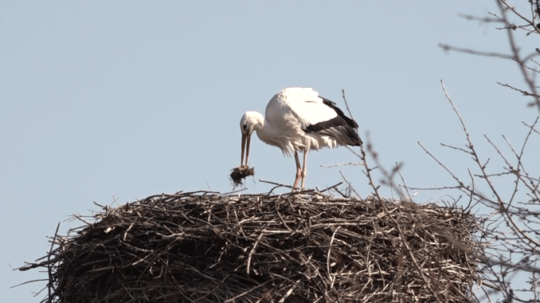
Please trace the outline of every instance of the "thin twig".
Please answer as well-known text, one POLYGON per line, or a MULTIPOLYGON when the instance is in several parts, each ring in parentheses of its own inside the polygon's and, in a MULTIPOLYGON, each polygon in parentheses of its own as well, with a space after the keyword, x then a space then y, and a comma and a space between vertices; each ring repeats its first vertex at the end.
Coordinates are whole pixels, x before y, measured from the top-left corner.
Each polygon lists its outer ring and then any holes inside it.
POLYGON ((48 264, 47 264, 49 279, 49 283, 47 284, 48 288, 48 294, 49 298, 52 298, 51 288, 53 287, 52 282, 54 280, 53 278, 51 266, 51 259, 52 253, 57 236, 60 225, 60 223, 58 223, 53 237, 51 242, 51 246, 47 258, 48 264))
POLYGON ((513 59, 513 56, 505 54, 498 53, 492 52, 486 52, 463 48, 454 47, 446 44, 439 44, 438 46, 442 48, 445 51, 454 51, 458 52, 471 54, 474 55, 492 57, 496 57, 504 59, 513 59))

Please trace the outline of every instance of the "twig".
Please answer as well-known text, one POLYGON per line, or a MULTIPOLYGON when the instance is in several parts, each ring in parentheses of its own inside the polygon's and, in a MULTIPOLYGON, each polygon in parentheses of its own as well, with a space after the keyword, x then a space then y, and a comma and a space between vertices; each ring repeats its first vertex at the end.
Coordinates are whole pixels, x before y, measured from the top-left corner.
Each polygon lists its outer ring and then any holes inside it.
POLYGON ((532 96, 539 97, 536 95, 534 95, 524 90, 520 89, 517 88, 510 85, 498 82, 496 83, 504 87, 506 87, 519 92, 523 94, 525 96, 532 96))
POLYGON ((513 59, 513 56, 505 54, 490 52, 486 52, 469 49, 463 48, 454 47, 446 44, 440 44, 437 46, 441 47, 444 51, 454 51, 458 52, 471 54, 474 55, 492 57, 496 57, 504 59, 513 59))
POLYGON ((361 197, 358 193, 354 188, 350 182, 348 181, 340 169, 340 174, 345 182, 347 183, 349 188, 354 192, 357 197, 361 199, 361 197))
MULTIPOLYGON (((506 29, 508 41, 513 54, 512 58, 517 63, 523 77, 528 86, 531 91, 532 96, 534 97, 535 103, 539 112, 540 112, 540 97, 533 82, 528 73, 525 67, 525 63, 522 60, 517 46, 513 34, 512 29, 508 28, 506 29)), ((508 20, 505 7, 509 9, 517 15, 522 18, 524 18, 519 14, 504 1, 500 0, 495 0, 499 8, 502 18, 506 21, 508 20)), ((535 25, 533 24, 534 28, 537 30, 535 25)))
POLYGON ((232 191, 221 194, 221 195, 225 196, 234 194, 247 190, 247 188, 243 188, 241 189, 232 191))
POLYGON ((340 182, 336 184, 326 188, 323 190, 319 191, 319 193, 323 193, 332 189, 334 189, 338 186, 344 183, 342 182, 340 182))
POLYGON ((484 17, 479 17, 471 15, 463 14, 458 14, 458 16, 468 20, 472 20, 481 22, 482 23, 501 23, 501 20, 496 18, 484 17))
POLYGON ((48 256, 47 257, 47 264, 49 279, 49 283, 47 284, 48 288, 48 297, 51 298, 52 298, 51 289, 53 286, 53 282, 54 280, 52 274, 51 266, 51 262, 50 258, 52 255, 53 248, 55 243, 60 225, 60 223, 58 223, 52 240, 51 243, 51 245, 48 256))
POLYGON ((329 242, 327 256, 327 263, 326 261, 327 271, 328 277, 331 282, 330 289, 332 289, 335 280, 332 276, 330 269, 330 257, 332 250, 332 244, 334 240, 336 234, 340 227, 338 226, 334 231, 331 238, 329 242))
POLYGON ((253 254, 263 235, 263 232, 260 232, 259 236, 253 246, 253 247, 250 252, 248 257, 246 269, 246 273, 249 275, 250 274, 250 270, 251 260, 253 254))
POLYGON ((292 186, 283 184, 281 183, 274 182, 261 179, 259 179, 259 182, 268 183, 268 184, 277 185, 272 188, 271 189, 271 190, 265 195, 270 196, 274 189, 281 187, 290 188, 292 188, 292 186))
POLYGON ((363 165, 363 163, 357 162, 351 162, 347 163, 343 163, 330 165, 321 165, 321 167, 326 168, 331 168, 345 166, 359 166, 363 165))
POLYGON ((398 173, 400 177, 403 184, 403 186, 405 189, 409 198, 410 203, 411 202, 413 201, 412 197, 409 192, 404 179, 399 168, 399 167, 398 163, 395 163, 396 166, 395 166, 398 173))

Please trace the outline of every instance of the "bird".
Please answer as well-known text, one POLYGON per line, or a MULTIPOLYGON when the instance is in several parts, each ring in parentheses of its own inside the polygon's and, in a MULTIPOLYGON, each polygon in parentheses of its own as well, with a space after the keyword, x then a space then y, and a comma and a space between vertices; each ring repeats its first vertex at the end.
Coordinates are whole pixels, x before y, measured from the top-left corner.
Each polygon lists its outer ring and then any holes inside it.
POLYGON ((306 163, 308 152, 326 147, 331 148, 344 145, 357 146, 363 145, 358 133, 358 124, 352 119, 348 117, 330 100, 320 96, 318 92, 311 88, 303 87, 290 87, 278 91, 271 99, 267 105, 264 117, 261 113, 254 111, 246 111, 239 122, 242 136, 241 165, 248 166, 249 152, 252 132, 256 132, 260 140, 267 144, 280 148, 284 156, 290 156, 294 154, 296 165, 296 175, 292 188, 293 192, 301 179, 300 190, 304 188, 307 171, 306 163), (303 152, 303 162, 301 166, 298 152, 303 152))

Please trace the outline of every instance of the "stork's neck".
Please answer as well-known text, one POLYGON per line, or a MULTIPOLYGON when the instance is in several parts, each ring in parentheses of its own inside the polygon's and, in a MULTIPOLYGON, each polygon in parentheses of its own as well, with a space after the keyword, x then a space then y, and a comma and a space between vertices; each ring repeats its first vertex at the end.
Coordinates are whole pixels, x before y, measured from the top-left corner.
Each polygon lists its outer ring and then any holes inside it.
POLYGON ((253 129, 258 132, 260 132, 265 126, 265 119, 263 115, 261 113, 257 112, 251 112, 252 119, 253 123, 253 129))
POLYGON ((280 132, 278 128, 267 120, 263 115, 255 111, 251 116, 253 117, 253 130, 257 132, 257 136, 258 136, 260 140, 267 144, 275 146, 281 149, 285 155, 289 155, 294 153, 294 147, 290 144, 290 140, 287 136, 280 132))
POLYGON ((266 124, 265 123, 265 117, 260 113, 256 112, 254 115, 256 122, 255 124, 254 122, 254 128, 253 128, 260 140, 266 143, 269 143, 269 130, 266 124))

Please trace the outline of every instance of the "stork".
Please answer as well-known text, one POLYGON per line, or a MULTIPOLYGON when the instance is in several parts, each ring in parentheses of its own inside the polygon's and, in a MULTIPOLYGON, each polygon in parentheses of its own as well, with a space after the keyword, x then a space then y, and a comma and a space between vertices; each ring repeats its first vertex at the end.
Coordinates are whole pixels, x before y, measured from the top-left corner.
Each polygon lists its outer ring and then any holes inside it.
POLYGON ((248 164, 251 135, 255 131, 260 140, 268 144, 280 148, 285 156, 294 155, 296 163, 296 175, 292 190, 296 188, 300 179, 302 179, 300 189, 304 188, 307 171, 306 162, 309 151, 327 147, 332 148, 342 145, 360 146, 362 142, 357 133, 358 125, 354 120, 348 117, 338 108, 334 102, 322 97, 311 88, 293 87, 280 90, 273 96, 266 107, 265 116, 258 112, 248 111, 241 117, 240 124, 242 139, 241 166, 248 164), (301 167, 298 153, 303 151, 303 163, 301 167))

